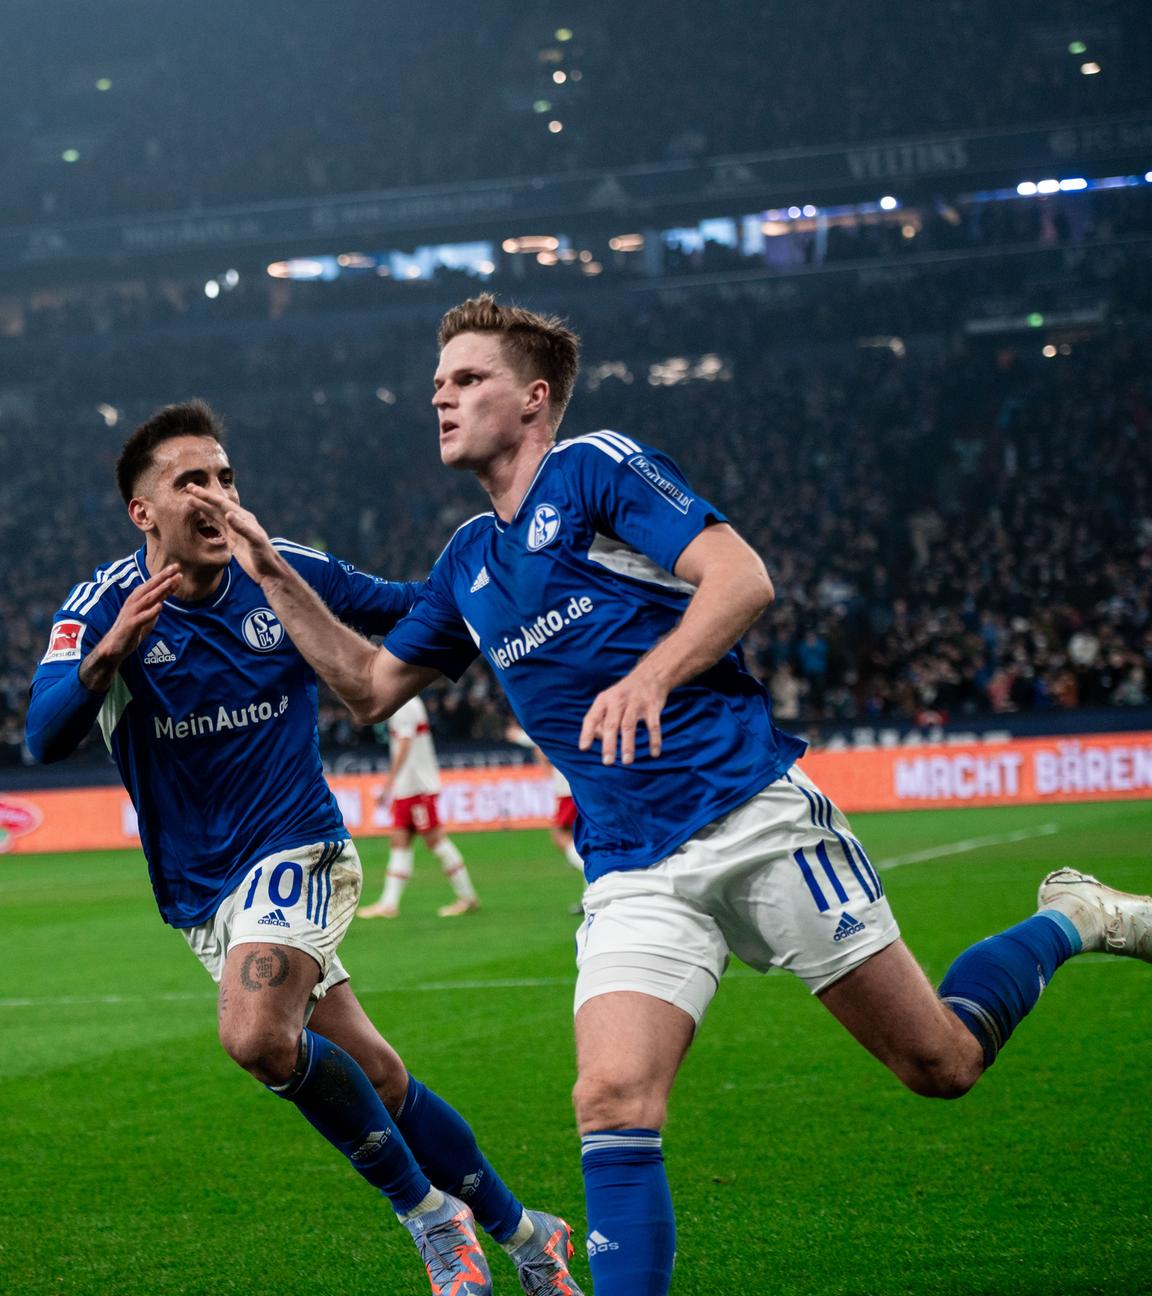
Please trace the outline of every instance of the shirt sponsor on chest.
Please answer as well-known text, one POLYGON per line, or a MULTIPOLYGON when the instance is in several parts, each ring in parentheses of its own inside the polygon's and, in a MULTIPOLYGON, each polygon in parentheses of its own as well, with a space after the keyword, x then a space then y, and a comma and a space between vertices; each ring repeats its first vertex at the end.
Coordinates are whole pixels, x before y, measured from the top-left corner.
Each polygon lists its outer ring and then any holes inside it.
POLYGON ((499 670, 505 670, 528 655, 534 650, 561 633, 573 623, 592 611, 594 606, 592 598, 585 596, 573 596, 564 607, 551 609, 541 614, 529 625, 521 625, 510 635, 504 635, 502 645, 493 645, 486 650, 489 658, 499 670))
POLYGON ((221 704, 214 710, 191 714, 179 720, 170 715, 154 715, 155 737, 177 740, 227 732, 257 726, 282 715, 288 710, 289 700, 287 695, 282 695, 276 704, 266 701, 253 702, 237 707, 221 704))

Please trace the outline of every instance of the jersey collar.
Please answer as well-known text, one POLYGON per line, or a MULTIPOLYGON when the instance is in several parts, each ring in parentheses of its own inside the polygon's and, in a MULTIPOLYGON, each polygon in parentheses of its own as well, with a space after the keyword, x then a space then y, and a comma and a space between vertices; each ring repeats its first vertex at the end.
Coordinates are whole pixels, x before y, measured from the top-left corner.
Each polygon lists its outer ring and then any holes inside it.
MULTIPOLYGON (((215 594, 209 599, 192 602, 178 599, 172 596, 164 600, 164 606, 172 610, 186 614, 215 609, 226 597, 231 587, 233 568, 237 561, 233 557, 225 570, 224 579, 215 594)), ((136 565, 142 580, 149 580, 149 573, 145 562, 146 546, 141 546, 135 553, 136 565)))
POLYGON ((541 460, 535 473, 516 510, 508 523, 503 523, 498 514, 493 511, 493 515, 497 531, 502 533, 509 527, 515 524, 526 505, 545 467, 557 447, 555 443, 546 453, 541 460))

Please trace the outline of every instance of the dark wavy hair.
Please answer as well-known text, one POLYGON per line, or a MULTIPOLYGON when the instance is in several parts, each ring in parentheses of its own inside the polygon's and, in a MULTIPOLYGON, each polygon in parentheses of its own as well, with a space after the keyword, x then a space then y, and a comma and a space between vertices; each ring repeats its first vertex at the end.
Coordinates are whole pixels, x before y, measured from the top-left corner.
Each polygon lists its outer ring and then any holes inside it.
POLYGON ((119 490, 126 504, 131 502, 139 479, 152 465, 155 448, 167 440, 182 436, 197 436, 209 438, 222 444, 224 431, 222 423, 206 402, 198 398, 184 402, 167 406, 157 411, 131 434, 122 447, 116 463, 116 477, 119 490))

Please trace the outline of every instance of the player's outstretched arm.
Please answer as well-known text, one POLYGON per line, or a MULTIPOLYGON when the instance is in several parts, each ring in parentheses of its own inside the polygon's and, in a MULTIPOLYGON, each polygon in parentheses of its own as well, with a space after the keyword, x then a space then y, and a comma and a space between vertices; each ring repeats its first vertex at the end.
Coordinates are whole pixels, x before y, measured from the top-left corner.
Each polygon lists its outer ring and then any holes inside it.
POLYGON ((618 750, 622 764, 633 763, 637 725, 646 727, 652 756, 661 754, 660 716, 669 693, 716 663, 735 644, 774 599, 774 588, 761 559, 729 524, 716 524, 703 531, 686 547, 676 564, 675 575, 697 587, 678 626, 641 659, 635 668, 617 684, 599 694, 585 716, 580 737, 580 748, 587 751, 599 739, 605 766, 615 763, 618 750))
POLYGON ((313 590, 277 551, 255 515, 221 496, 190 485, 187 490, 209 518, 229 536, 235 556, 249 576, 258 583, 297 649, 361 724, 377 723, 439 677, 435 668, 414 666, 377 647, 337 619, 313 590))

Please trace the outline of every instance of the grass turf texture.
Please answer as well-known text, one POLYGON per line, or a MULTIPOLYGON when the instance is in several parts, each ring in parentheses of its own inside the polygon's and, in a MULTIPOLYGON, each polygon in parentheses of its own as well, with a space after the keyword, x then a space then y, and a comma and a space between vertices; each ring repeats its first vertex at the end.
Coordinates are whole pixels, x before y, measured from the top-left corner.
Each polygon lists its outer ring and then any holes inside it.
MULTIPOLYGON (((805 1296, 1108 1293, 1152 1292, 1147 1118, 1152 1070, 1152 968, 1094 955, 1066 966, 987 1078, 962 1103, 931 1103, 907 1094, 789 977, 731 969, 678 1081, 665 1140, 680 1229, 676 1295, 762 1290, 805 1296)), ((8 975, 0 1003, 5 1045, 0 1064, 0 1292, 97 1296, 416 1296, 429 1290, 410 1241, 375 1194, 292 1110, 239 1072, 216 1045, 212 988, 178 935, 158 921, 140 858, 127 854, 0 859, 0 923, 8 975)), ((398 923, 355 921, 341 951, 364 1005, 416 1073, 465 1111, 492 1160, 526 1201, 566 1215, 583 1232, 582 1188, 568 1097, 574 1062, 569 1021, 576 880, 541 833, 500 833, 460 838, 484 902, 482 913, 452 922, 434 917, 450 891, 423 850, 398 923)), ((1063 863, 1087 867, 1121 888, 1152 891, 1152 802, 856 817, 855 827, 876 863, 963 840, 1057 826, 1057 832, 893 868, 884 878, 905 935, 935 983, 958 950, 1030 913, 1039 876, 1063 863)), ((497 1294, 520 1290, 506 1256, 489 1246, 497 1294)), ((383 879, 383 845, 363 844, 369 896, 383 879)), ((574 1270, 591 1290, 582 1255, 574 1270)))

